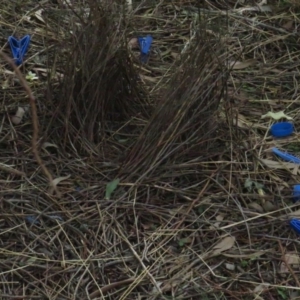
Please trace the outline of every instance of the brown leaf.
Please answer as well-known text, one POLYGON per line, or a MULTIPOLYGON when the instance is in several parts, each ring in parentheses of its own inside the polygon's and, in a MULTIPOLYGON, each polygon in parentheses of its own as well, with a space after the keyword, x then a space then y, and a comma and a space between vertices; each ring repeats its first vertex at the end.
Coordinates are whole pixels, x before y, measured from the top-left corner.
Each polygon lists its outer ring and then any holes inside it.
POLYGON ((272 169, 280 169, 289 170, 293 170, 293 174, 297 174, 299 170, 299 166, 298 164, 286 162, 276 161, 265 159, 260 159, 261 162, 268 167, 272 169))
POLYGON ((298 254, 296 253, 286 253, 283 258, 284 262, 281 263, 280 270, 281 273, 285 273, 289 272, 289 267, 288 269, 287 265, 295 266, 299 266, 300 262, 300 258, 298 254))
POLYGON ((54 192, 55 188, 60 182, 69 178, 70 178, 71 175, 67 175, 69 176, 60 177, 53 179, 52 184, 49 190, 49 194, 51 194, 51 196, 54 192))
POLYGON ((222 240, 215 246, 214 245, 212 255, 214 256, 218 255, 223 252, 232 248, 235 242, 235 237, 229 236, 227 237, 226 237, 222 240))
POLYGON ((294 26, 294 21, 292 20, 290 20, 288 21, 282 25, 283 28, 287 30, 292 30, 294 26))
POLYGON ((225 215, 221 214, 217 216, 216 215, 216 220, 219 222, 215 222, 211 227, 210 225, 210 229, 218 228, 220 226, 221 222, 224 218, 224 216, 225 215))
POLYGON ((288 214, 288 216, 292 218, 294 217, 297 218, 295 217, 300 217, 300 209, 297 210, 288 214))
POLYGON ((257 61, 250 59, 252 60, 247 60, 242 62, 238 61, 235 61, 229 62, 229 67, 232 67, 233 70, 237 70, 244 69, 254 64, 257 61))
POLYGON ((134 49, 138 48, 138 39, 136 38, 132 38, 128 43, 129 48, 134 49))
POLYGON ((24 108, 20 107, 18 107, 18 109, 15 115, 11 117, 11 122, 15 125, 16 125, 20 124, 25 113, 25 112, 24 108))
POLYGON ((262 207, 262 206, 255 202, 251 202, 248 206, 251 208, 252 208, 256 211, 260 213, 263 213, 264 211, 262 207))

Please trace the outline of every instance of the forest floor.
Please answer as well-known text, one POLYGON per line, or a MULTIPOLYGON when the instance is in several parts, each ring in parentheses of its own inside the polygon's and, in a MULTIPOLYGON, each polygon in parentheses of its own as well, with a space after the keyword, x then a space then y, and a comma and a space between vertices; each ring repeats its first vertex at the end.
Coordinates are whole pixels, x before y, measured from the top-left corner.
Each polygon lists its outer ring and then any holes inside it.
POLYGON ((107 6, 101 0, 77 1, 52 0, 34 1, 17 1, 3 0, 0 9, 1 51, 8 56, 1 55, 0 80, 1 110, 0 141, 0 202, 1 208, 0 253, 0 299, 204 299, 300 299, 300 249, 297 233, 290 227, 290 221, 300 218, 299 204, 293 200, 293 186, 299 183, 299 164, 284 161, 274 155, 272 147, 299 156, 300 138, 298 132, 300 103, 298 81, 300 77, 300 7, 297 0, 238 1, 234 0, 206 1, 189 0, 133 1, 132 6, 115 4, 107 6), (18 39, 30 34, 30 43, 24 61, 17 69, 6 57, 13 57, 8 40, 10 35, 18 39), (286 138, 274 138, 270 132, 271 125, 282 120, 294 124, 294 133, 286 138), (153 37, 148 57, 141 63, 137 37, 153 37))

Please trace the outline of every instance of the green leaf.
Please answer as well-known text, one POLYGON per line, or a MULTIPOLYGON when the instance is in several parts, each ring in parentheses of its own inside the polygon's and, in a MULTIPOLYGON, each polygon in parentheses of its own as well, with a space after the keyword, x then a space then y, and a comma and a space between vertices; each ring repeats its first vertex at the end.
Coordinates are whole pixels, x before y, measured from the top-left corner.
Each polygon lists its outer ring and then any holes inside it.
POLYGON ((253 188, 253 186, 257 189, 263 189, 264 187, 264 185, 257 182, 253 181, 249 178, 247 178, 245 182, 244 187, 248 189, 249 192, 252 192, 253 188))
POLYGON ((248 262, 246 260, 242 260, 241 263, 242 268, 243 267, 247 267, 248 266, 248 262))
POLYGON ((188 238, 184 238, 180 239, 178 243, 180 247, 182 247, 186 244, 191 242, 191 238, 187 237, 188 238))
POLYGON ((107 184, 106 189, 105 199, 108 200, 109 200, 113 192, 114 192, 118 185, 120 181, 119 179, 114 179, 114 180, 107 184))
POLYGON ((288 116, 283 112, 285 111, 280 111, 278 112, 269 112, 266 114, 261 116, 262 119, 269 117, 274 119, 275 120, 284 119, 284 118, 288 120, 292 120, 293 118, 289 116, 288 116))
POLYGON ((277 291, 281 298, 285 300, 288 299, 287 295, 286 290, 282 288, 278 288, 277 291))

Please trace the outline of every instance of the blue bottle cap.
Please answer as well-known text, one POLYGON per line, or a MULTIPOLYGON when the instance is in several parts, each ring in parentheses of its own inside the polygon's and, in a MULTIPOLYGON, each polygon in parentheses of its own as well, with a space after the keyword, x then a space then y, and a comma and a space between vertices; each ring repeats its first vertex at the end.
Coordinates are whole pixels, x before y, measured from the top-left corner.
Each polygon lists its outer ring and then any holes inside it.
POLYGON ((293 230, 298 234, 300 234, 300 221, 296 219, 292 219, 290 222, 290 225, 293 230))
POLYGON ((292 134, 294 130, 293 124, 288 122, 279 122, 281 123, 277 123, 271 126, 271 134, 275 137, 284 137, 288 136, 292 134))
POLYGON ((27 35, 22 38, 23 39, 18 40, 15 38, 11 36, 9 36, 8 41, 10 45, 13 56, 14 59, 16 64, 18 65, 22 64, 24 57, 28 49, 30 42, 30 35, 27 35))
POLYGON ((296 185, 294 185, 293 190, 293 202, 296 202, 300 200, 300 184, 296 185))

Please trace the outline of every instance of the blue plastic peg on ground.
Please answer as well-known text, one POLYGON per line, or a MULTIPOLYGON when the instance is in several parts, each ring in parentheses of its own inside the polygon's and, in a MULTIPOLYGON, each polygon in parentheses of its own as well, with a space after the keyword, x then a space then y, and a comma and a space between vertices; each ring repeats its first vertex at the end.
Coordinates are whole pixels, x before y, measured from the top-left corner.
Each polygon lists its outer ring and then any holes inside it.
POLYGON ((274 148, 273 147, 272 152, 284 160, 291 163, 300 164, 300 158, 297 157, 285 152, 283 152, 276 148, 274 148))
POLYGON ((14 59, 16 64, 18 65, 22 64, 24 57, 28 49, 30 42, 30 35, 27 35, 23 37, 23 38, 19 40, 11 36, 9 36, 8 41, 10 45, 13 56, 14 59))
POLYGON ((138 37, 138 42, 140 47, 141 55, 141 61, 146 63, 148 56, 151 46, 153 40, 152 36, 148 35, 145 37, 138 37))
POLYGON ((292 219, 290 222, 290 225, 294 231, 298 234, 300 234, 300 221, 296 219, 292 219))
POLYGON ((300 184, 296 185, 294 185, 293 190, 293 202, 296 202, 300 200, 300 184))

